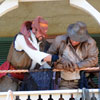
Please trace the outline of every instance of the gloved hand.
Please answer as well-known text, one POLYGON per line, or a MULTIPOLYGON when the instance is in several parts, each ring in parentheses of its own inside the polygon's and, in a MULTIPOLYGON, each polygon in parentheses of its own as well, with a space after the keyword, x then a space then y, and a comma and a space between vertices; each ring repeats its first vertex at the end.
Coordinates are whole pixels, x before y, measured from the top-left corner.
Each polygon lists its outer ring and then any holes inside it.
POLYGON ((63 69, 67 70, 72 72, 75 71, 74 65, 73 62, 72 62, 68 59, 66 59, 62 57, 61 61, 63 65, 63 69))
POLYGON ((62 64, 60 59, 59 59, 55 62, 54 63, 54 68, 57 69, 63 69, 63 64, 62 64))
POLYGON ((55 68, 60 69, 62 69, 73 72, 74 71, 78 68, 78 65, 74 63, 68 59, 62 57, 62 58, 58 60, 55 66, 55 68))

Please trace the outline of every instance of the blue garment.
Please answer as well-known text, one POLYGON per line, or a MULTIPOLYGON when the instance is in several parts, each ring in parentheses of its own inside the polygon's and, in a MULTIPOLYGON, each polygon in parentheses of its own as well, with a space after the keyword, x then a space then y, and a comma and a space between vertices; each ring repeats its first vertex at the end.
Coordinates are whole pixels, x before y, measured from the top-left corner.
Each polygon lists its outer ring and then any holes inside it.
POLYGON ((52 76, 53 78, 53 73, 50 69, 49 71, 43 71, 35 72, 31 72, 30 75, 34 80, 36 83, 38 87, 38 90, 49 90, 53 89, 53 83, 52 76))
POLYGON ((80 74, 80 78, 81 76, 79 84, 80 89, 84 88, 88 88, 88 84, 87 79, 85 75, 85 71, 81 71, 80 74))
POLYGON ((59 58, 59 56, 57 55, 52 55, 52 60, 50 61, 54 62, 58 60, 59 58))

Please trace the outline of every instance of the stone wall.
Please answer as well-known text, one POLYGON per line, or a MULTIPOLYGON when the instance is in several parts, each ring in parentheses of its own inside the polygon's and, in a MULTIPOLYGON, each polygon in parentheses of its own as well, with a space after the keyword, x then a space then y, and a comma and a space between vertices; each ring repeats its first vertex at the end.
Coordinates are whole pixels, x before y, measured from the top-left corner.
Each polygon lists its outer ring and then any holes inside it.
MULTIPOLYGON (((52 1, 46 2, 48 1, 42 2, 28 2, 20 3, 18 8, 12 11, 7 13, 1 17, 0 18, 0 37, 12 37, 18 32, 19 32, 21 24, 25 21, 27 20, 31 20, 35 18, 37 16, 43 16, 47 21, 48 19, 49 27, 48 34, 52 35, 53 34, 62 34, 66 33, 66 29, 68 25, 74 22, 78 21, 82 21, 86 23, 88 28, 89 33, 100 33, 100 27, 95 19, 91 16, 85 12, 79 9, 73 7, 69 5, 69 1, 67 0, 63 0, 61 1, 52 1)), ((88 0, 88 2, 92 4, 99 12, 100 10, 100 0, 88 0)))

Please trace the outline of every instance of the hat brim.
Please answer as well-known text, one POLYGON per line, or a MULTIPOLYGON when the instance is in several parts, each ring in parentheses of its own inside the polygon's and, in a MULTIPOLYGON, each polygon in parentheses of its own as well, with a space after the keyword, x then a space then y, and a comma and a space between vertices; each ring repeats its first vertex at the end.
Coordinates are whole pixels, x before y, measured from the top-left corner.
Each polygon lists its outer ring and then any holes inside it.
POLYGON ((68 36, 71 38, 69 39, 71 39, 78 42, 84 42, 88 40, 88 34, 84 35, 79 35, 75 34, 73 35, 68 36))

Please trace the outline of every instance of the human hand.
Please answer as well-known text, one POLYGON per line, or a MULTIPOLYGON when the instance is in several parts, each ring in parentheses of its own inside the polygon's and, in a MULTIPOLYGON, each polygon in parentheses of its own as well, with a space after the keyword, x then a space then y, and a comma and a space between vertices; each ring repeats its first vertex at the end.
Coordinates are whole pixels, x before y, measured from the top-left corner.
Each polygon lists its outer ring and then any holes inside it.
POLYGON ((63 65, 63 69, 65 69, 65 70, 73 72, 74 71, 77 69, 78 69, 78 65, 77 64, 73 62, 68 59, 62 58, 61 61, 63 65))
POLYGON ((51 62, 52 56, 53 55, 49 55, 42 60, 46 62, 51 62))

